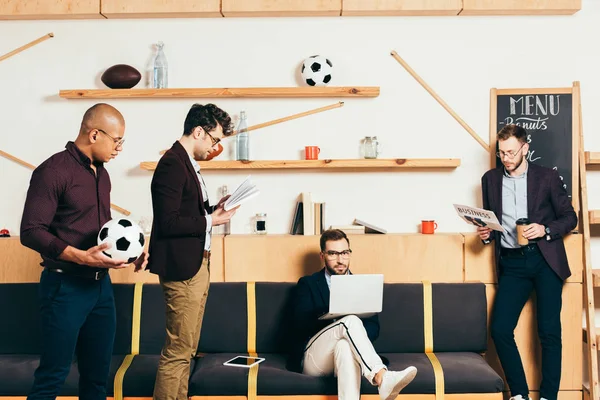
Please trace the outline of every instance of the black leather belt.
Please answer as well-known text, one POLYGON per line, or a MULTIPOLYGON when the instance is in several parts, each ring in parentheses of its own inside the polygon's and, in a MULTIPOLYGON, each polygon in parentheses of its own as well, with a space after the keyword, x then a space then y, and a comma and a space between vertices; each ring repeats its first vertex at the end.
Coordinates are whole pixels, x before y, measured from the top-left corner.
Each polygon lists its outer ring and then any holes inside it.
POLYGON ((108 269, 103 269, 99 270, 97 269, 84 266, 79 267, 69 266, 66 265, 59 268, 51 267, 47 267, 47 270, 54 272, 63 274, 71 276, 75 276, 87 279, 91 279, 97 281, 103 279, 108 273, 108 269))
POLYGON ((502 247, 500 252, 502 256, 524 256, 527 254, 535 253, 539 252, 539 248, 537 244, 533 243, 535 244, 529 244, 525 246, 522 246, 518 248, 506 248, 502 247))

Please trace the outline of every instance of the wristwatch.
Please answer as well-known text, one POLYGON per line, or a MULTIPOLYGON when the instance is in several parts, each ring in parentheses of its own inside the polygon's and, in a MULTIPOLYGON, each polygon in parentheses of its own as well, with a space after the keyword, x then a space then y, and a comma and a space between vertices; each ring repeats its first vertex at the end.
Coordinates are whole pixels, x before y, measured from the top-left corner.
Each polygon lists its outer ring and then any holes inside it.
POLYGON ((549 227, 545 225, 544 224, 546 236, 546 240, 549 241, 551 240, 551 232, 549 227))

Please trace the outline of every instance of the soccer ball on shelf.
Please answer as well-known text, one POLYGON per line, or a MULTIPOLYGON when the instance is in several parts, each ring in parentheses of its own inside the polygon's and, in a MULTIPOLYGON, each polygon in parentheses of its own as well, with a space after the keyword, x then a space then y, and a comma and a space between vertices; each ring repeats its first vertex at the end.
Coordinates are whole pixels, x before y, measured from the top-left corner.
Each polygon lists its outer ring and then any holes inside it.
POLYGON ((318 55, 314 55, 304 60, 302 65, 301 74, 304 82, 310 86, 326 86, 331 81, 333 68, 332 62, 325 57, 318 55))
POLYGON ((126 218, 117 218, 109 221, 101 228, 97 240, 99 245, 107 242, 111 243, 111 247, 103 251, 105 255, 116 260, 123 260, 128 263, 135 261, 143 252, 145 241, 144 234, 141 228, 134 222, 126 218))

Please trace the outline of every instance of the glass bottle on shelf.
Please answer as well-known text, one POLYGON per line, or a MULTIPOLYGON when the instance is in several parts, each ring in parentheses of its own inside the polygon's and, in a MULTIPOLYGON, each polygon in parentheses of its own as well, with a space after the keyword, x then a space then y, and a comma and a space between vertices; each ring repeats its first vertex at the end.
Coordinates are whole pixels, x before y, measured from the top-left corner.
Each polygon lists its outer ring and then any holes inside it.
POLYGON ((163 50, 164 44, 162 41, 159 41, 157 45, 158 49, 156 57, 154 61, 153 74, 154 77, 153 82, 153 87, 160 89, 168 87, 168 65, 167 60, 165 54, 163 50))
POLYGON ((246 161, 250 160, 249 153, 249 134, 247 130, 247 126, 246 115, 245 111, 240 111, 240 119, 236 135, 236 159, 239 160, 246 161))

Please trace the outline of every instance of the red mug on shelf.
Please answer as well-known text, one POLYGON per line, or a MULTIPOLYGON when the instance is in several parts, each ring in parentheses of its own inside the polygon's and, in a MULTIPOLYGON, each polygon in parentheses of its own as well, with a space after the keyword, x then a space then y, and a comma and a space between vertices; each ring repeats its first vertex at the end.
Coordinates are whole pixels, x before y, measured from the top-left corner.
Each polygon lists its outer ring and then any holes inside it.
POLYGON ((424 234, 434 234, 435 231, 438 227, 437 223, 433 220, 422 220, 421 227, 421 233, 424 234))
POLYGON ((306 146, 305 149, 305 159, 308 160, 317 160, 320 153, 320 148, 317 146, 306 146))
POLYGON ((220 142, 217 146, 217 150, 214 151, 210 153, 204 161, 209 161, 216 157, 222 153, 224 149, 220 142))

